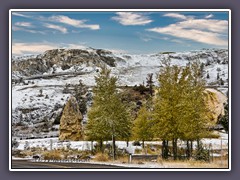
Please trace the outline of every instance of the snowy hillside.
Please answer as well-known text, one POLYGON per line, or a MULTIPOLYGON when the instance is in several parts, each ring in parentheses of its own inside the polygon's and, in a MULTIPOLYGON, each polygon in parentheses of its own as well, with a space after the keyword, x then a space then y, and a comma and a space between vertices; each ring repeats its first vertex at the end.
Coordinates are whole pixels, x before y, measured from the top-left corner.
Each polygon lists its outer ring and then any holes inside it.
POLYGON ((87 84, 85 85, 92 85, 95 83, 86 77, 93 77, 99 66, 106 64, 111 69, 113 74, 119 77, 119 85, 130 85, 143 83, 145 81, 147 73, 157 73, 162 64, 162 60, 170 58, 173 65, 184 66, 191 61, 198 60, 204 64, 204 77, 209 84, 216 82, 218 72, 219 74, 219 78, 222 78, 225 82, 228 78, 228 50, 206 50, 178 53, 168 53, 148 54, 144 55, 140 54, 136 55, 122 54, 115 54, 109 51, 101 50, 67 50, 61 49, 59 50, 54 50, 46 51, 44 54, 36 56, 36 58, 30 58, 20 61, 13 59, 12 63, 13 73, 13 78, 16 79, 23 77, 27 77, 41 74, 45 75, 49 74, 65 72, 83 72, 91 74, 80 78, 87 84), (209 74, 209 78, 207 78, 207 74, 209 74))
POLYGON ((68 50, 64 49, 49 50, 40 55, 36 56, 12 57, 12 122, 14 126, 13 136, 26 137, 30 134, 37 137, 40 133, 43 136, 57 136, 57 127, 54 123, 55 119, 59 116, 66 101, 69 97, 71 93, 62 93, 66 84, 74 85, 79 83, 81 79, 83 83, 88 86, 88 92, 91 93, 91 89, 95 84, 94 76, 98 74, 101 65, 105 65, 112 70, 112 75, 119 77, 118 86, 132 86, 141 84, 146 82, 147 73, 153 73, 156 86, 156 75, 159 71, 162 65, 162 59, 170 58, 173 65, 184 66, 191 61, 198 60, 203 64, 203 77, 206 81, 209 87, 214 87, 226 94, 228 87, 228 50, 204 50, 188 52, 170 53, 166 52, 154 54, 139 54, 135 55, 125 54, 118 54, 105 50, 88 48, 83 50, 73 49, 68 50), (46 127, 46 121, 54 124, 50 127, 46 127), (43 132, 44 128, 49 130, 43 132))
POLYGON ((14 60, 18 61, 27 60, 27 59, 36 58, 36 55, 30 55, 32 54, 27 55, 27 54, 23 56, 12 56, 12 61, 16 61, 14 60))

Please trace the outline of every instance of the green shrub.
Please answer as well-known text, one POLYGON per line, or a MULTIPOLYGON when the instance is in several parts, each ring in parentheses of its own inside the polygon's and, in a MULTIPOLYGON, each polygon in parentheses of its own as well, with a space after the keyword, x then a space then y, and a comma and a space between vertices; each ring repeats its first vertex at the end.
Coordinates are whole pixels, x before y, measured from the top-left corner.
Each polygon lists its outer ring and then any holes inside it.
POLYGON ((221 124, 226 132, 228 133, 229 129, 229 111, 228 113, 229 109, 229 106, 227 102, 224 106, 224 110, 225 114, 220 116, 219 116, 218 120, 218 124, 221 124))
POLYGON ((206 161, 206 162, 210 161, 210 156, 209 149, 206 148, 206 146, 205 148, 201 142, 200 142, 199 146, 195 152, 194 154, 195 160, 202 161, 206 161))
POLYGON ((143 85, 141 83, 138 87, 136 84, 133 88, 133 90, 140 92, 140 94, 144 94, 145 92, 149 91, 149 89, 143 85))

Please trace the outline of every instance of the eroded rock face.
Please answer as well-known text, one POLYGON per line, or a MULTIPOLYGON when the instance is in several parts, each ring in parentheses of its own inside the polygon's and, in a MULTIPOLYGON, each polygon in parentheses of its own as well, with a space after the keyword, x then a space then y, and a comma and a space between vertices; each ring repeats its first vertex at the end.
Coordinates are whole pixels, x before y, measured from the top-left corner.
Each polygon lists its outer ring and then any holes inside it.
POLYGON ((57 67, 63 70, 67 70, 75 66, 86 65, 91 67, 94 66, 101 66, 106 64, 112 67, 116 67, 115 61, 117 60, 119 61, 123 59, 113 56, 112 52, 106 50, 100 49, 89 50, 75 49, 52 49, 54 50, 49 50, 35 57, 32 57, 21 60, 14 59, 12 62, 12 67, 14 78, 23 76, 27 76, 40 75, 44 73, 50 73, 53 68, 57 67))
POLYGON ((219 91, 215 89, 209 88, 208 88, 205 90, 206 94, 206 100, 208 107, 210 110, 209 117, 212 121, 217 122, 219 115, 224 115, 224 103, 228 102, 227 101, 227 97, 224 94, 219 91))
POLYGON ((82 139, 82 127, 81 122, 83 118, 81 112, 79 111, 79 107, 75 98, 74 97, 70 97, 64 108, 60 121, 60 127, 59 132, 60 130, 59 139, 60 141, 66 140, 77 141, 82 139))

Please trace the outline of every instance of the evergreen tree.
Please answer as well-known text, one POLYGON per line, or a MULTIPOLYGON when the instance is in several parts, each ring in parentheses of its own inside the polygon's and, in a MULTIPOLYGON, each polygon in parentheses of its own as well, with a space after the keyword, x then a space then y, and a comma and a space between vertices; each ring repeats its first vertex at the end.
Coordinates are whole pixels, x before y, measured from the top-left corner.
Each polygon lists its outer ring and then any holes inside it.
POLYGON ((207 73, 207 77, 205 78, 209 79, 210 78, 209 73, 207 73))
POLYGON ((183 119, 180 127, 183 131, 181 139, 187 141, 187 156, 190 157, 192 149, 192 147, 190 147, 189 142, 191 142, 195 140, 197 140, 199 146, 200 140, 201 139, 211 132, 208 131, 208 128, 211 124, 209 120, 207 115, 209 112, 209 110, 206 105, 204 98, 205 82, 201 77, 198 72, 200 71, 198 62, 194 62, 188 68, 187 66, 185 70, 183 70, 182 77, 183 77, 185 73, 187 78, 181 83, 182 85, 182 93, 186 95, 182 97, 182 103, 184 104, 184 108, 182 116, 183 119))
POLYGON ((223 87, 224 83, 224 82, 222 78, 220 78, 219 81, 219 85, 222 85, 223 87))
POLYGON ((15 137, 12 141, 12 148, 15 149, 19 146, 19 143, 16 139, 15 137))
MULTIPOLYGON (((163 143, 163 150, 162 154, 166 154, 165 151, 167 151, 166 142, 168 141, 172 141, 173 145, 173 149, 174 159, 176 159, 177 152, 176 151, 177 146, 176 142, 180 135, 178 119, 180 118, 180 114, 178 104, 179 106, 179 95, 181 95, 181 93, 176 89, 180 87, 177 85, 178 81, 178 77, 180 73, 180 68, 176 66, 170 66, 170 60, 165 60, 167 61, 163 62, 164 67, 160 70, 160 75, 159 73, 158 79, 160 86, 158 89, 154 111, 155 130, 154 131, 156 136, 162 139, 163 143)), ((168 157, 163 157, 166 158, 168 157)))
POLYGON ((147 81, 146 80, 147 84, 147 85, 145 86, 149 88, 149 92, 152 97, 153 95, 153 86, 154 86, 153 82, 154 84, 153 79, 153 73, 149 73, 151 74, 148 74, 146 79, 147 81))
POLYGON ((68 84, 66 83, 63 90, 63 94, 66 94, 71 93, 69 89, 70 84, 68 84))
POLYGON ((115 140, 118 139, 124 140, 128 140, 131 134, 132 122, 128 111, 125 105, 121 101, 120 97, 117 91, 116 87, 117 77, 110 77, 110 71, 105 67, 103 67, 99 75, 100 76, 95 77, 96 85, 93 89, 93 104, 88 114, 87 135, 90 140, 98 140, 100 143, 100 147, 104 140, 113 140, 113 144, 114 156, 115 158, 115 140))
POLYGON ((222 125, 225 131, 228 133, 229 129, 229 106, 227 102, 224 106, 224 115, 220 117, 219 122, 218 123, 222 125))
POLYGON ((203 76, 204 70, 204 63, 201 63, 200 67, 201 71, 201 78, 203 76))
MULTIPOLYGON (((161 70, 158 79, 160 86, 158 90, 156 101, 154 109, 155 134, 163 140, 163 146, 165 147, 168 141, 172 141, 172 150, 174 159, 177 159, 177 142, 179 139, 184 140, 200 140, 206 133, 208 122, 206 115, 208 111, 204 102, 204 82, 201 78, 201 69, 199 63, 193 63, 185 67, 170 66, 170 60, 166 60, 164 63, 164 67, 161 70)), ((166 153, 163 150, 162 154, 166 153)), ((168 150, 166 146, 166 151, 168 150)))
POLYGON ((153 137, 153 133, 152 129, 153 123, 151 117, 151 112, 144 106, 142 106, 139 111, 138 114, 138 115, 134 122, 133 131, 133 136, 135 140, 141 140, 143 143, 142 145, 144 149, 144 142, 144 141, 149 140, 151 140, 153 137))

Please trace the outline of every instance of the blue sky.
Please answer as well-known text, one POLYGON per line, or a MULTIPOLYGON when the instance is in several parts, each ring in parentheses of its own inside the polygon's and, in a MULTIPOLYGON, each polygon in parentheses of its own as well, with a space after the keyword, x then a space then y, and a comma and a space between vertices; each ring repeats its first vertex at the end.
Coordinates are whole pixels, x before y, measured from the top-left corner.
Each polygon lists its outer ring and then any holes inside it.
POLYGON ((204 48, 228 48, 228 12, 163 12, 59 12, 16 12, 12 11, 12 49, 13 55, 34 54, 38 54, 50 49, 61 48, 81 48, 88 47, 106 49, 119 52, 134 54, 144 53, 144 54, 168 51, 183 51, 196 50, 204 48))

